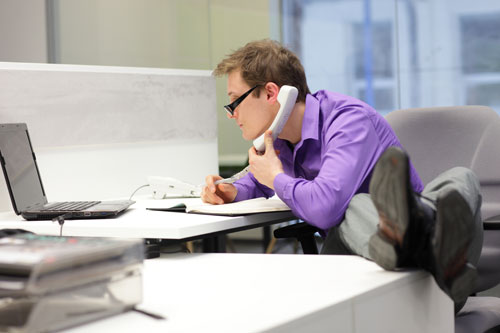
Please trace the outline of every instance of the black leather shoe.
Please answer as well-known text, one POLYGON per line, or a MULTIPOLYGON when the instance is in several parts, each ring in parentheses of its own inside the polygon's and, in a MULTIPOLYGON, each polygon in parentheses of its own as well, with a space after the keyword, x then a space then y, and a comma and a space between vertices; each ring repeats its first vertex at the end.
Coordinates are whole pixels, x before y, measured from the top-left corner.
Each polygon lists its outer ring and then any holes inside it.
POLYGON ((435 230, 432 239, 432 257, 430 270, 440 288, 452 298, 455 303, 464 301, 472 293, 477 281, 477 272, 475 267, 467 262, 467 252, 474 236, 474 220, 473 215, 468 204, 462 196, 454 189, 440 195, 437 200, 436 209, 436 219, 435 230))
POLYGON ((408 252, 406 248, 409 242, 405 240, 410 224, 410 212, 414 211, 416 204, 412 194, 411 184, 409 182, 409 163, 407 155, 401 150, 394 147, 389 147, 382 155, 379 159, 375 167, 371 180, 369 190, 372 200, 379 214, 379 220, 378 231, 370 238, 369 247, 370 254, 376 263, 385 269, 392 270, 404 266, 409 259, 408 252))
POLYGON ((401 267, 416 267, 425 269, 433 275, 440 288, 452 298, 455 303, 465 300, 474 288, 477 274, 475 268, 466 261, 466 254, 474 234, 473 216, 467 203, 457 191, 453 190, 441 194, 436 201, 436 214, 414 194, 411 186, 409 174, 409 161, 407 156, 400 148, 390 147, 381 156, 374 170, 370 184, 370 195, 379 214, 379 227, 377 233, 370 238, 369 249, 372 259, 383 268, 391 270, 401 267))

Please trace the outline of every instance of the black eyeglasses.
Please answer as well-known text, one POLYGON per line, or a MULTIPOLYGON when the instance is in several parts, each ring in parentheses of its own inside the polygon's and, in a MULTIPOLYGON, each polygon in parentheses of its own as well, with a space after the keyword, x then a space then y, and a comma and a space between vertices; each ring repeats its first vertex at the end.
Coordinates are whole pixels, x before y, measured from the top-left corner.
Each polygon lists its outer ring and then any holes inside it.
POLYGON ((234 115, 234 111, 237 106, 255 89, 260 85, 257 85, 255 86, 246 92, 230 104, 224 106, 224 109, 232 116, 234 115))

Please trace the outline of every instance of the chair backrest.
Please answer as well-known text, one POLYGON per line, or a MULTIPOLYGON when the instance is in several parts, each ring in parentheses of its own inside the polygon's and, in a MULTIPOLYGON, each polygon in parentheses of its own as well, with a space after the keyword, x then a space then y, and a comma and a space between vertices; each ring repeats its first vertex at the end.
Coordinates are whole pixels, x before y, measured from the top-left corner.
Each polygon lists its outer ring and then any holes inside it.
POLYGON ((389 113, 386 118, 393 128, 419 174, 425 184, 447 169, 457 166, 463 166, 471 169, 476 172, 480 180, 483 199, 482 213, 483 219, 500 214, 500 149, 496 147, 500 141, 500 117, 494 110, 485 106, 458 106, 452 107, 419 108, 400 110, 389 113))

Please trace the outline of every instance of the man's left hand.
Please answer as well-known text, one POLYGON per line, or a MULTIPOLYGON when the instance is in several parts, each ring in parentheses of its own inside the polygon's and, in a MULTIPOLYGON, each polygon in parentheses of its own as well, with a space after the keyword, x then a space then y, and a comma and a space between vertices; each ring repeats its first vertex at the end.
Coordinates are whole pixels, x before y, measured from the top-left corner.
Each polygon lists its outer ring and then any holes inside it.
POLYGON ((276 176, 280 173, 284 173, 281 161, 280 161, 274 148, 272 136, 271 135, 272 131, 266 131, 265 136, 265 153, 260 156, 253 145, 249 150, 249 163, 250 167, 249 170, 260 183, 274 190, 274 186, 273 183, 276 176))

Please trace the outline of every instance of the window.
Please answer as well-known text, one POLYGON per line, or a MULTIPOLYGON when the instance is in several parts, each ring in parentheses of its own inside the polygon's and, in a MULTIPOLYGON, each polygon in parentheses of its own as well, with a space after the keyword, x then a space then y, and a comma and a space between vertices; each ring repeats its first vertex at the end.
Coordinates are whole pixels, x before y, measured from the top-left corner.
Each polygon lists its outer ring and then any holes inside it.
POLYGON ((376 110, 384 114, 394 109, 396 104, 395 99, 396 79, 394 31, 394 0, 338 0, 334 1, 314 0, 303 1, 291 0, 283 0, 283 42, 299 55, 306 71, 308 82, 311 90, 327 89, 356 97, 375 107, 376 110))
POLYGON ((460 20, 461 38, 461 48, 462 70, 464 80, 466 104, 477 104, 488 105, 500 112, 500 13, 477 15, 462 16, 460 20))
POLYGON ((311 90, 328 89, 359 98, 372 105, 383 114, 398 108, 402 108, 477 104, 490 106, 500 113, 500 74, 500 0, 445 0, 433 1, 411 0, 306 0, 283 0, 283 42, 298 54, 304 65, 311 90))
POLYGON ((371 105, 381 113, 385 114, 394 109, 394 72, 393 68, 394 64, 393 58, 392 27, 391 22, 375 22, 370 24, 354 23, 353 28, 354 64, 355 68, 354 70, 355 84, 357 88, 356 96, 371 105))
POLYGON ((366 76, 365 59, 367 53, 372 60, 372 70, 374 78, 393 78, 393 72, 392 41, 392 27, 390 22, 376 22, 367 27, 359 23, 355 23, 353 27, 353 42, 355 50, 355 75, 357 79, 361 79, 366 76), (372 43, 366 43, 367 37, 372 43))

